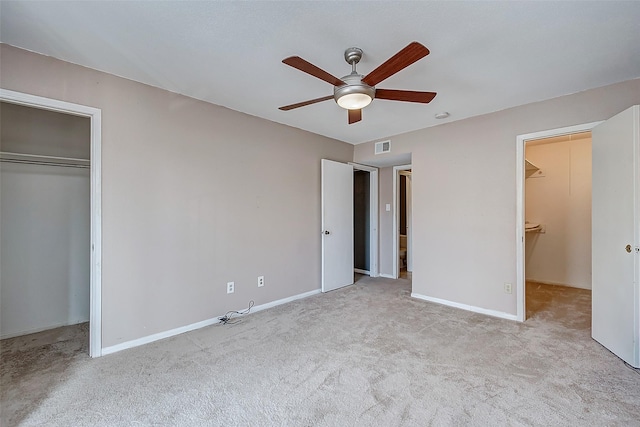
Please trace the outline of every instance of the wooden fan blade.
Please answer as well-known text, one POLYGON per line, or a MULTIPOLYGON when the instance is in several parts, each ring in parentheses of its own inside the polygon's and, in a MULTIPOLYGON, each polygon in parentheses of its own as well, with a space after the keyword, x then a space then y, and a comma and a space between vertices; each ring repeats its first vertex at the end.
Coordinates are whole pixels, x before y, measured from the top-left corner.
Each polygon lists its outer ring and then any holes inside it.
POLYGON ((348 120, 349 124, 352 124, 362 120, 362 111, 363 110, 360 109, 356 110, 348 110, 348 120))
POLYGON ((297 108, 305 106, 324 101, 335 98, 333 97, 335 96, 331 95, 326 97, 318 98, 298 103, 285 106, 279 107, 280 110, 287 111, 297 108))
POLYGON ((435 98, 436 94, 435 92, 424 92, 416 91, 400 90, 380 89, 376 89, 375 96, 376 99, 384 99, 389 100, 409 102, 424 103, 429 103, 435 98))
POLYGON ((426 47, 419 43, 414 41, 393 56, 366 76, 362 81, 371 86, 374 86, 384 80, 412 64, 430 53, 426 47))
POLYGON ((343 81, 321 69, 305 60, 297 56, 293 56, 282 60, 283 63, 306 73, 318 78, 331 84, 335 86, 340 86, 346 84, 343 81))

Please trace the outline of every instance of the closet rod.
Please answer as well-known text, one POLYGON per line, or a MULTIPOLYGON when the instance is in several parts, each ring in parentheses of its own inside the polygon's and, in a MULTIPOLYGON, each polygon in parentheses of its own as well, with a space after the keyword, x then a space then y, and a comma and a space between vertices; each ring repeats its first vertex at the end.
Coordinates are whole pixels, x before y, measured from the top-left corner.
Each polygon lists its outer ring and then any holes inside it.
POLYGON ((68 161, 90 162, 90 160, 81 158, 61 157, 41 155, 23 153, 9 152, 5 152, 0 152, 0 156, 18 156, 30 158, 45 159, 68 161))
POLYGON ((79 168, 90 169, 90 165, 74 164, 68 163, 52 162, 48 162, 31 160, 9 159, 0 159, 0 162, 7 163, 25 164, 36 165, 53 166, 62 167, 79 168))
POLYGON ((65 157, 50 156, 30 154, 10 152, 0 152, 0 162, 23 164, 65 167, 90 169, 90 160, 86 159, 65 157), (80 162, 78 163, 70 163, 72 162, 80 162))

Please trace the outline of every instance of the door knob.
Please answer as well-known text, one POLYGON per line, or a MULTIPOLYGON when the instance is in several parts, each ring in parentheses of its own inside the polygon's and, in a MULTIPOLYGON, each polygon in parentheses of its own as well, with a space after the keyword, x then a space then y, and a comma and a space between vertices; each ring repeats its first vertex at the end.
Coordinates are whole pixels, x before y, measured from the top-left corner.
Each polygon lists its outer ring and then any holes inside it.
POLYGON ((629 253, 631 253, 632 249, 631 245, 629 243, 627 246, 626 244, 625 250, 629 253))

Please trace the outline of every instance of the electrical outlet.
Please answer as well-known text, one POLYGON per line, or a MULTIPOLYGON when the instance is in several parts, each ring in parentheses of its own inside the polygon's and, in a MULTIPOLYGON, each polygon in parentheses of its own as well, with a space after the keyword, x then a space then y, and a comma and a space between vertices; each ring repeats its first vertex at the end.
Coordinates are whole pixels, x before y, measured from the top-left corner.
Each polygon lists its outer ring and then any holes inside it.
POLYGON ((264 276, 258 276, 257 282, 257 286, 259 287, 263 287, 264 285, 264 276))
POLYGON ((505 283, 504 286, 504 292, 508 294, 511 294, 512 292, 512 284, 510 283, 505 283))
POLYGON ((228 282, 227 285, 227 293, 229 294, 234 293, 235 287, 235 286, 234 282, 228 282))

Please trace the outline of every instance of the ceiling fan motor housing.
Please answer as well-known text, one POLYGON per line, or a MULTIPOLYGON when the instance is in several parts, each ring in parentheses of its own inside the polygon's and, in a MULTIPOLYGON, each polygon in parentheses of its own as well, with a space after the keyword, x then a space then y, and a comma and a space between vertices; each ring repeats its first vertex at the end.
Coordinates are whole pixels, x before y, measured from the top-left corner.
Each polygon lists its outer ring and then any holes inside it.
POLYGON ((362 82, 363 75, 357 74, 351 74, 340 78, 347 84, 340 86, 334 86, 334 100, 341 106, 338 101, 345 96, 350 95, 367 95, 371 100, 375 98, 375 88, 362 82))

